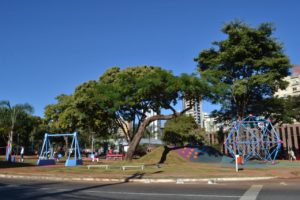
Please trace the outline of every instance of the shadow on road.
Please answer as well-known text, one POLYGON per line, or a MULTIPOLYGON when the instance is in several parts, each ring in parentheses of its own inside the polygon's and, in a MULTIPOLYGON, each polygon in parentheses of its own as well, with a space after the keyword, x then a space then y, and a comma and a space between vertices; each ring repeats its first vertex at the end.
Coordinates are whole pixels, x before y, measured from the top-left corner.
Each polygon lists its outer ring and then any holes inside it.
MULTIPOLYGON (((63 191, 59 190, 59 185, 60 184, 54 182, 44 183, 35 183, 23 185, 27 188, 17 189, 19 194, 17 194, 13 191, 11 191, 10 195, 11 199, 14 199, 14 194, 16 198, 17 199, 21 199, 25 200, 30 199, 38 199, 49 198, 60 199, 65 195, 70 195, 75 197, 77 192, 78 193, 83 192, 89 194, 88 190, 94 189, 98 189, 111 186, 124 184, 130 182, 130 179, 139 179, 143 178, 144 174, 145 173, 135 173, 128 177, 122 182, 96 185, 83 187, 67 190, 69 189, 63 189, 63 191), (57 187, 53 187, 53 191, 49 192, 45 192, 41 193, 39 190, 41 189, 37 186, 46 185, 56 185, 54 184, 58 184, 57 187), (39 192, 36 195, 35 192, 39 192), (22 193, 22 196, 19 195, 22 193)), ((79 199, 83 199, 83 196, 78 196, 79 199)), ((105 197, 106 200, 111 200, 111 198, 109 198, 105 197)), ((87 200, 90 197, 86 196, 87 200)), ((101 199, 100 195, 98 199, 101 199)), ((65 197, 68 198, 70 197, 65 197)))

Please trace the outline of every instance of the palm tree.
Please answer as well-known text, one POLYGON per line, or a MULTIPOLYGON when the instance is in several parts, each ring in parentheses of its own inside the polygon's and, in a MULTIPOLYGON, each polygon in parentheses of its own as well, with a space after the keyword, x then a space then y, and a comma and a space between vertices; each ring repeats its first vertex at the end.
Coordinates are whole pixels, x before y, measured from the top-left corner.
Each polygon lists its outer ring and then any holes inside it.
POLYGON ((9 131, 8 135, 7 146, 9 147, 8 150, 8 161, 10 161, 12 151, 13 139, 15 126, 18 119, 20 115, 25 114, 32 114, 33 112, 33 107, 27 103, 23 104, 17 104, 13 106, 12 107, 9 101, 2 101, 4 100, 0 101, 0 121, 3 125, 7 126, 9 131))

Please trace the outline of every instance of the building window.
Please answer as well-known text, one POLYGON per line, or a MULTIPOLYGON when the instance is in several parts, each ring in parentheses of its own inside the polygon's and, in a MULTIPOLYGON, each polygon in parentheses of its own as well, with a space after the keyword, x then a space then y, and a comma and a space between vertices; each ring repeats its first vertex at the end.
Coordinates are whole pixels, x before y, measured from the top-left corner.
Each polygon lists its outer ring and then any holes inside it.
POLYGON ((294 87, 292 88, 293 92, 297 91, 297 89, 298 88, 294 87))
POLYGON ((292 85, 298 85, 299 84, 299 80, 292 80, 292 85))

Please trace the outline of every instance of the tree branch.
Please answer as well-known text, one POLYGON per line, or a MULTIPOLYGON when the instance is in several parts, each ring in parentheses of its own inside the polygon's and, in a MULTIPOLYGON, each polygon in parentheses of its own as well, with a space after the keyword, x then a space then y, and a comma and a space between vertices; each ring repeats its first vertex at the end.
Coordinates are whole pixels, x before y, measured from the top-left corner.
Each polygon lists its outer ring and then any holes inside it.
POLYGON ((128 142, 130 142, 131 138, 130 140, 129 132, 129 128, 126 123, 125 121, 120 118, 119 118, 115 120, 117 121, 116 122, 122 130, 124 134, 127 141, 128 142))
POLYGON ((173 109, 173 114, 165 115, 160 115, 162 114, 152 116, 146 119, 145 122, 148 126, 151 122, 158 120, 169 120, 182 115, 189 110, 192 109, 192 106, 190 106, 180 112, 176 112, 174 108, 173 109))

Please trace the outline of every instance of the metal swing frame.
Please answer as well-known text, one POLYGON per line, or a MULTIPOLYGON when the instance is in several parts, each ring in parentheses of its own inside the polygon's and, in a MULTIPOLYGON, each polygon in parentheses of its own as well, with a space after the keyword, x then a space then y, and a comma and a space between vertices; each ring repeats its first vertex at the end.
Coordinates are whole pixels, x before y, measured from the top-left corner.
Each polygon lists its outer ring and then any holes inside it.
POLYGON ((51 134, 45 133, 43 144, 37 163, 38 166, 49 165, 55 165, 56 163, 55 161, 53 148, 51 144, 50 138, 55 137, 65 137, 63 136, 73 137, 70 149, 70 151, 68 151, 68 157, 65 163, 65 166, 73 166, 82 165, 82 159, 80 151, 80 149, 77 137, 77 133, 75 132, 76 133, 60 134, 51 134), (71 157, 71 155, 74 151, 74 157, 71 157))

